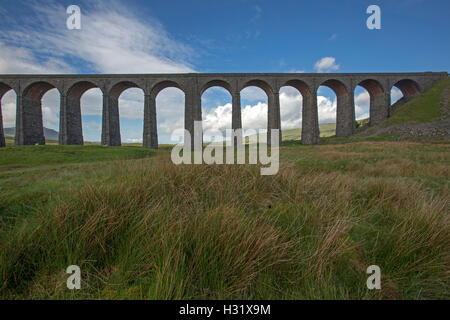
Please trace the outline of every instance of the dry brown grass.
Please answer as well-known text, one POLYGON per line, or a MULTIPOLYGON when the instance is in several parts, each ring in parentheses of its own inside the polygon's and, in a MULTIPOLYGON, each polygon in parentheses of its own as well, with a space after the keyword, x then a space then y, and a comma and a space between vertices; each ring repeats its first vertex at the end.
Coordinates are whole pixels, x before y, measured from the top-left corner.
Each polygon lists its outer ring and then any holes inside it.
POLYGON ((302 163, 284 163, 276 176, 261 176, 258 166, 236 165, 172 165, 166 153, 152 159, 115 162, 103 165, 105 178, 96 182, 88 181, 70 193, 64 193, 10 230, 3 232, 0 241, 0 292, 3 297, 24 298, 143 298, 156 299, 207 298, 307 298, 358 298, 444 298, 448 296, 450 234, 448 188, 437 192, 424 187, 420 180, 410 180, 407 175, 426 177, 449 172, 444 164, 429 167, 413 157, 396 162, 381 159, 371 165, 362 161, 367 155, 379 157, 394 146, 387 144, 378 145, 363 144, 359 146, 318 147, 304 157, 310 161, 326 156, 331 168, 319 166, 306 168, 302 163), (68 264, 79 264, 83 271, 83 289, 73 296, 64 288, 65 278, 62 272, 68 264), (372 264, 380 265, 382 272, 382 291, 376 292, 367 290, 365 268, 372 264), (338 153, 350 150, 352 157, 361 159, 346 164, 345 170, 334 170, 333 161, 349 160, 338 153))

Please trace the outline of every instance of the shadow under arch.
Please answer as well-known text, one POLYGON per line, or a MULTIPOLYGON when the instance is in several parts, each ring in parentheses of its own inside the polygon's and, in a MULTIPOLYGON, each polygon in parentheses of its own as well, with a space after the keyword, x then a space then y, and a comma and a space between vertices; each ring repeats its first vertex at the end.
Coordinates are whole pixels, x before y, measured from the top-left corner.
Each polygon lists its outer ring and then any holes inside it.
POLYGON ((230 94, 231 95, 233 95, 233 91, 232 87, 227 81, 221 80, 211 80, 204 85, 200 91, 200 96, 202 96, 204 92, 208 89, 212 87, 221 87, 227 90, 230 94))
POLYGON ((133 82, 129 81, 121 81, 115 84, 114 84, 110 90, 109 95, 114 98, 119 98, 122 93, 126 90, 130 89, 131 88, 137 88, 143 90, 140 86, 133 82))
POLYGON ((170 80, 164 80, 157 83, 152 87, 151 92, 151 97, 152 95, 155 99, 156 98, 160 91, 161 91, 167 88, 173 87, 181 90, 185 95, 185 92, 181 86, 177 82, 170 80))
POLYGON ((393 84, 390 89, 390 93, 391 99, 388 103, 388 117, 391 114, 393 109, 395 109, 396 105, 402 104, 419 95, 422 91, 418 83, 411 79, 401 79, 393 84), (401 97, 395 98, 395 96, 401 92, 401 97), (394 90, 395 87, 398 90, 394 90))
POLYGON ((246 82, 242 87, 240 91, 248 87, 253 86, 257 87, 263 90, 266 94, 269 97, 273 95, 273 90, 272 88, 266 81, 258 79, 254 79, 246 82))
POLYGON ((402 79, 393 84, 393 88, 394 86, 396 87, 402 92, 403 96, 408 98, 415 95, 420 94, 421 90, 419 84, 415 81, 411 79, 402 79))

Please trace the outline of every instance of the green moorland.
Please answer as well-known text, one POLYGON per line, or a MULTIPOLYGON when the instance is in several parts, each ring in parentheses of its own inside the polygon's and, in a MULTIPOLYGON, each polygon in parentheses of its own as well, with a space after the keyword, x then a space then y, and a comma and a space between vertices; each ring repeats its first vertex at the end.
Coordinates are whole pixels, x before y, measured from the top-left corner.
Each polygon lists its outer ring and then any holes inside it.
POLYGON ((0 150, 0 298, 19 299, 377 299, 448 299, 450 291, 450 220, 449 213, 450 143, 446 141, 397 142, 396 141, 362 141, 304 146, 295 141, 285 143, 280 150, 280 170, 275 176, 260 176, 259 165, 173 165, 167 148, 155 152, 132 146, 118 148, 54 146, 7 147, 0 150), (74 263, 82 269, 82 290, 67 290, 65 269, 74 263), (382 275, 382 290, 368 290, 366 268, 374 264, 380 266, 382 275))

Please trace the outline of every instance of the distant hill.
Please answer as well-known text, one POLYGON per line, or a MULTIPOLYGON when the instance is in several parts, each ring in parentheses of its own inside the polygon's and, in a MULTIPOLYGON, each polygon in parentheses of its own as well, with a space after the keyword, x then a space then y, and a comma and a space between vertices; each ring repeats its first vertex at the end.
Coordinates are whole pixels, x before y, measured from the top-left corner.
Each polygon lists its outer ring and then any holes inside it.
MULTIPOLYGON (((300 140, 301 138, 301 128, 298 128, 294 129, 282 130, 282 140, 284 141, 295 140, 300 140)), ((320 136, 322 137, 326 137, 333 136, 335 133, 335 124, 333 123, 328 123, 324 124, 320 124, 319 126, 320 136)), ((267 134, 265 133, 260 135, 259 140, 262 142, 266 142, 267 138, 267 134)), ((245 137, 245 142, 248 142, 248 137, 245 137)))
MULTIPOLYGON (((59 132, 55 130, 47 128, 44 127, 44 133, 45 139, 51 141, 49 140, 57 141, 59 138, 59 132)), ((8 128, 4 128, 4 132, 5 136, 10 137, 14 137, 15 135, 15 127, 12 127, 8 128)))

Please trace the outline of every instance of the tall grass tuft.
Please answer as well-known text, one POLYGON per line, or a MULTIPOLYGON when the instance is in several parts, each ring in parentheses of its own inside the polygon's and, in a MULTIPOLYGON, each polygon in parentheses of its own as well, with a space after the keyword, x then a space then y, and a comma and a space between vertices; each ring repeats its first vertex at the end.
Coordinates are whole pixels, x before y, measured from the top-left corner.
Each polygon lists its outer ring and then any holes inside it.
POLYGON ((8 228, 3 228, 0 234, 0 297, 7 298, 199 299, 285 299, 302 298, 309 299, 448 298, 450 237, 449 230, 448 199, 444 195, 425 191, 420 186, 400 179, 380 179, 375 176, 361 181, 356 175, 340 172, 306 171, 293 164, 283 164, 276 176, 261 176, 258 167, 242 165, 173 165, 165 154, 150 160, 116 161, 104 165, 112 167, 109 179, 85 182, 79 189, 64 193, 8 228), (82 289, 73 293, 64 286, 67 276, 64 271, 71 263, 80 266, 82 271, 82 289), (372 264, 380 265, 382 272, 382 291, 369 291, 366 287, 366 267, 372 264))

